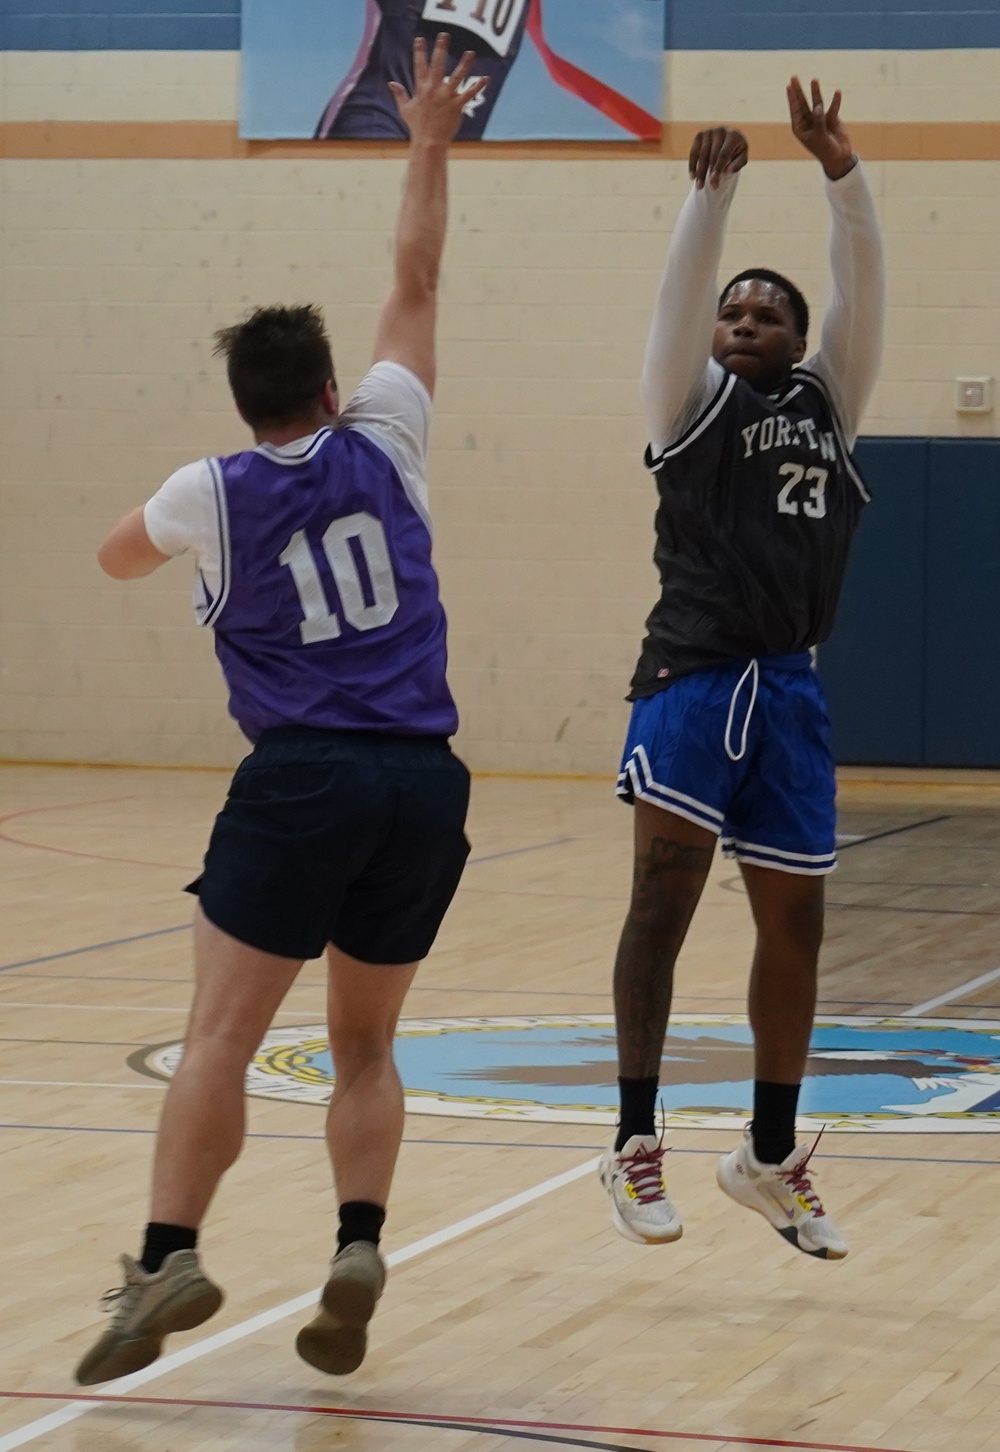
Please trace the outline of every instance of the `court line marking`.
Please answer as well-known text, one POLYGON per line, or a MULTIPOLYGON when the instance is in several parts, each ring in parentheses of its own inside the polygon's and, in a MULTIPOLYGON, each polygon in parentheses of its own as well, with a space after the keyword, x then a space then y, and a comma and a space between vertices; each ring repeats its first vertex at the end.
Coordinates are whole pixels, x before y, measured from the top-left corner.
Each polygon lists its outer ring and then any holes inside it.
MULTIPOLYGON (((159 1007, 124 1004, 87 1004, 55 1003, 47 1001, 25 1002, 12 1002, 0 998, 0 1007, 7 1009, 43 1010, 48 1009, 95 1012, 163 1014, 186 1017, 190 1011, 190 1004, 173 1007, 159 1007)), ((309 1010, 305 1005, 292 1009, 279 1009, 274 1016, 295 1016, 300 1017, 309 1010)), ((324 1015, 326 1011, 325 1004, 314 1011, 319 1015, 324 1015)), ((303 985, 314 988, 321 992, 321 985, 303 985)), ((57 1043, 68 1042, 63 1040, 49 1040, 57 1043)))
MULTIPOLYGON (((508 1418, 482 1417, 312 1405, 276 1404, 215 1400, 88 1395, 76 1399, 81 1403, 155 1406, 275 1412, 322 1416, 343 1420, 353 1420, 461 1431, 481 1431, 492 1434, 515 1434, 519 1431, 590 1433, 624 1436, 637 1436, 653 1440, 713 1443, 736 1447, 770 1447, 795 1452, 902 1452, 891 1448, 710 1433, 508 1418)), ((0 1392, 0 1398, 11 1400, 59 1400, 59 1393, 0 1392)), ((581 1446, 595 1446, 591 1443, 577 1443, 581 1446)), ((623 1448, 620 1452, 640 1452, 623 1448)), ((6 1444, 0 1439, 0 1452, 6 1444)))
POLYGON ((920 828, 950 820, 952 814, 943 814, 938 816, 869 835, 857 837, 853 840, 844 842, 838 848, 842 852, 861 845, 882 840, 886 838, 906 833, 920 828))
MULTIPOLYGON (((386 1256, 386 1266, 393 1268, 435 1250, 526 1206, 593 1173, 600 1163, 596 1156, 575 1167, 505 1199, 482 1211, 475 1213, 386 1256)), ((120 1380, 117 1385, 124 1392, 144 1385, 297 1314, 315 1308, 321 1289, 317 1288, 162 1358, 151 1366, 120 1380)), ((89 1402, 76 1398, 66 1407, 0 1438, 0 1452, 9 1452, 74 1421, 94 1408, 100 1401, 89 1402)))
MULTIPOLYGON (((416 1147, 536 1150, 585 1152, 602 1146, 583 1144, 560 1144, 542 1141, 475 1141, 460 1139, 439 1139, 404 1136, 402 1143, 416 1147)), ((828 1150, 818 1150, 815 1158, 840 1162, 864 1162, 933 1165, 968 1165, 980 1167, 1000 1167, 1000 1159, 878 1154, 869 1155, 843 1154, 828 1150)), ((55 1125, 33 1124, 0 1121, 0 1131, 104 1134, 154 1136, 157 1129, 142 1127, 55 1125)), ((250 1131, 243 1137, 248 1140, 324 1143, 326 1136, 321 1134, 265 1133, 250 1131)), ((719 1148, 698 1148, 671 1146, 670 1152, 675 1155, 702 1156, 718 1156, 719 1148)), ((731 1135, 732 1131, 704 1130, 703 1133, 724 1133, 731 1135)))
POLYGON ((952 1002, 957 999, 966 997, 981 987, 984 987, 1000 979, 1000 967, 979 976, 945 993, 930 999, 903 1012, 899 1017, 916 1017, 952 1002))
POLYGON ((123 1090, 139 1089, 144 1090, 165 1089, 166 1081, 162 1084, 148 1083, 143 1082, 114 1084, 83 1081, 55 1081, 14 1079, 0 1078, 0 1086, 6 1085, 28 1087, 66 1087, 96 1089, 123 1090))
POLYGON ((11 963, 0 966, 0 973, 51 962, 125 945, 153 938, 190 930, 191 923, 179 925, 117 939, 67 950, 52 954, 11 963))
MULTIPOLYGON (((57 953, 11 963, 0 966, 0 973, 60 960, 66 958, 126 945, 140 941, 190 930, 192 925, 188 923, 72 949, 57 953)), ((573 837, 565 837, 551 841, 503 851, 469 859, 467 867, 489 863, 511 857, 571 844, 580 839, 573 837)), ((135 800, 132 798, 109 799, 110 801, 135 800)), ((176 869, 182 873, 188 871, 187 867, 176 869)), ((155 864, 134 863, 130 865, 163 865, 155 864)), ((99 803, 84 803, 78 805, 96 805, 99 803)), ((0 840, 14 840, 5 838, 0 833, 0 840)), ((155 979, 142 981, 167 981, 155 979)), ((0 824, 7 819, 0 817, 0 824)), ((63 849, 42 849, 54 851, 63 849)))

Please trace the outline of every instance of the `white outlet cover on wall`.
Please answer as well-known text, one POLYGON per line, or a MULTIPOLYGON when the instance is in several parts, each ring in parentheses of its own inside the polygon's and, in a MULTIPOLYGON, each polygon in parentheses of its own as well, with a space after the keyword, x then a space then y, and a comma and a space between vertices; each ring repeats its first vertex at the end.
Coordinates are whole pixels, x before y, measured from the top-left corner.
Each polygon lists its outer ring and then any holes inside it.
POLYGON ((993 378, 988 376, 974 376, 956 378, 956 412, 968 414, 985 414, 993 411, 993 378))

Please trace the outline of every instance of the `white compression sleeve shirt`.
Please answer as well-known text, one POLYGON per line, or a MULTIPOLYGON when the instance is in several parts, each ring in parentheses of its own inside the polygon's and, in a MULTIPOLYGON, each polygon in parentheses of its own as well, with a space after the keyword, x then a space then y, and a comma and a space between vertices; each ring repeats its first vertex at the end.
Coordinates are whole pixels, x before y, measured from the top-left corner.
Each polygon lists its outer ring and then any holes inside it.
MULTIPOLYGON (((653 457, 677 440, 714 398, 723 379, 723 368, 710 357, 718 306, 718 274, 729 211, 739 178, 727 175, 718 188, 692 189, 679 215, 653 313, 642 378, 642 392, 653 457)), ((880 365, 884 325, 885 283, 881 241, 873 201, 860 164, 845 177, 825 184, 831 215, 831 262, 833 286, 818 352, 804 366, 821 377, 833 396, 849 445, 853 446, 880 365)))

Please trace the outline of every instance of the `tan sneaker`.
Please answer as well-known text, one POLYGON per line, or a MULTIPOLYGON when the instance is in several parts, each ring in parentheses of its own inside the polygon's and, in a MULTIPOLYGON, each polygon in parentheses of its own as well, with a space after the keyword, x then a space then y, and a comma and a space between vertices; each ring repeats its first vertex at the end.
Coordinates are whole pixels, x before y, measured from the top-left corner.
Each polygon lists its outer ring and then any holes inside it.
POLYGON ((344 1375, 356 1370, 363 1362, 367 1347, 367 1327, 384 1288, 386 1277, 385 1265, 375 1245, 366 1241, 355 1241, 346 1246, 331 1262, 331 1273, 321 1295, 320 1309, 316 1317, 298 1333, 296 1348, 301 1358, 316 1369, 332 1375, 344 1375))
POLYGON ((125 1376, 149 1365, 159 1357, 164 1337, 171 1332, 191 1330, 210 1318, 223 1305, 224 1293, 203 1274, 195 1250, 180 1250, 166 1257, 158 1273, 149 1275, 132 1256, 122 1255, 125 1285, 104 1295, 103 1308, 114 1314, 111 1325, 81 1362, 74 1375, 78 1384, 88 1386, 125 1376))

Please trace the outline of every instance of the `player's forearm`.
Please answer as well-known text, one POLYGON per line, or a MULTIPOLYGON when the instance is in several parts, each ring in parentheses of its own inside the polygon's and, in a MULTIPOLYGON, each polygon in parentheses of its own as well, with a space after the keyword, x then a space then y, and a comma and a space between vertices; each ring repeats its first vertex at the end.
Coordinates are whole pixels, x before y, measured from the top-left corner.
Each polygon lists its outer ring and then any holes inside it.
POLYGON ((718 270, 722 255, 729 209, 736 189, 736 176, 725 176, 717 190, 709 186, 691 191, 678 218, 655 305, 645 356, 642 385, 643 400, 654 454, 667 445, 679 423, 705 388, 717 311, 718 270))
POLYGON ((405 293, 433 292, 437 287, 446 235, 448 207, 447 170, 447 145, 414 141, 411 146, 396 234, 395 270, 397 287, 405 293))
POLYGON ((853 441, 876 382, 882 354, 885 307, 885 278, 882 242, 874 202, 862 169, 858 164, 842 180, 825 182, 832 220, 830 253, 833 287, 823 329, 818 364, 838 403, 845 432, 853 441))

